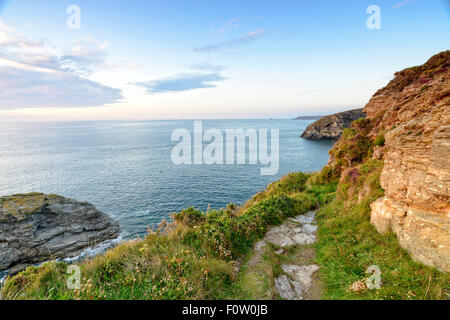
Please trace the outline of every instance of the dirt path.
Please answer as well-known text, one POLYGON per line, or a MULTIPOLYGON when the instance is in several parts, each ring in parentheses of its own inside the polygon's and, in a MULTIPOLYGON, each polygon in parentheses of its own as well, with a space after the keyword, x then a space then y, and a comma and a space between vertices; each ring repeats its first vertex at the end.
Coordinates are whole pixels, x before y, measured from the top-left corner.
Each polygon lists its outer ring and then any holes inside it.
POLYGON ((246 288, 251 298, 262 299, 266 298, 270 299, 279 298, 290 300, 321 300, 321 288, 317 272, 320 267, 314 263, 316 255, 315 249, 311 247, 316 241, 315 211, 288 219, 280 226, 271 228, 263 239, 256 244, 252 254, 244 265, 242 277, 242 286, 246 288))

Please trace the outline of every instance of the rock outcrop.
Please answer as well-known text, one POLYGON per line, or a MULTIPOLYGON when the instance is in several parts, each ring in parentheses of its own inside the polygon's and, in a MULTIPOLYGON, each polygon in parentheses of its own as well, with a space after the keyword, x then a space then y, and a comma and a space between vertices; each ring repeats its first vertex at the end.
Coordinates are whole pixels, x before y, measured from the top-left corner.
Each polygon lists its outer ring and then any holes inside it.
POLYGON ((342 134, 344 129, 350 127, 350 124, 354 121, 361 118, 365 118, 366 116, 362 109, 356 109, 327 116, 326 116, 311 124, 307 128, 301 136, 303 138, 311 140, 339 139, 342 134))
POLYGON ((91 204, 70 199, 55 195, 47 195, 39 193, 32 193, 0 197, 0 270, 10 269, 10 273, 15 273, 30 265, 50 260, 76 256, 84 249, 110 239, 119 237, 120 229, 118 223, 105 214, 99 211, 91 204))
POLYGON ((371 221, 381 233, 392 230, 396 233, 403 248, 409 251, 414 259, 428 265, 434 266, 443 271, 450 272, 450 69, 450 50, 434 56, 422 66, 407 69, 397 73, 394 79, 387 86, 376 93, 364 109, 370 119, 376 124, 369 135, 374 136, 385 131, 384 166, 381 176, 381 184, 385 191, 385 197, 372 204, 371 221))

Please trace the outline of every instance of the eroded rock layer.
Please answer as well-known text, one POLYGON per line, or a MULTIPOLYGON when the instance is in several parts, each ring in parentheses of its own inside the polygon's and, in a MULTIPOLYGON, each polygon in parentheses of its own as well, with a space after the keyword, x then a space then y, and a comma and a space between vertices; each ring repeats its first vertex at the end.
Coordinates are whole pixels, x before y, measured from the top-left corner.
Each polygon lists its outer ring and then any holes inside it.
POLYGON ((385 191, 385 197, 372 204, 371 221, 381 233, 392 229, 398 236, 401 245, 417 260, 445 271, 450 271, 450 70, 450 50, 434 56, 422 66, 407 69, 396 74, 395 78, 384 88, 378 91, 364 109, 370 119, 377 123, 371 133, 372 137, 382 132, 386 132, 386 139, 384 151, 384 168, 381 175, 381 184, 385 191))
POLYGON ((88 203, 81 202, 55 195, 47 195, 38 193, 0 197, 0 270, 11 269, 11 274, 23 269, 28 265, 56 259, 76 256, 84 249, 110 239, 119 237, 120 229, 118 223, 105 214, 99 211, 92 205, 88 203))

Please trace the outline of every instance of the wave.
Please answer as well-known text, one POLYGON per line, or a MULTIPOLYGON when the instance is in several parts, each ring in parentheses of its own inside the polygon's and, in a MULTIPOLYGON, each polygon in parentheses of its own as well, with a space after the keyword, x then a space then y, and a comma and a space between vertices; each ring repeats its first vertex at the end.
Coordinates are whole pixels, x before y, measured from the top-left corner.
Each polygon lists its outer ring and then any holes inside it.
MULTIPOLYGON (((86 259, 92 258, 105 252, 109 249, 114 247, 123 242, 126 235, 123 231, 117 238, 105 241, 95 246, 86 248, 78 255, 74 257, 54 260, 56 262, 62 261, 68 264, 72 264, 86 259)), ((7 270, 0 271, 0 288, 4 284, 4 280, 5 281, 9 274, 9 269, 7 270)), ((46 261, 41 263, 33 265, 38 267, 44 264, 53 261, 46 261)))

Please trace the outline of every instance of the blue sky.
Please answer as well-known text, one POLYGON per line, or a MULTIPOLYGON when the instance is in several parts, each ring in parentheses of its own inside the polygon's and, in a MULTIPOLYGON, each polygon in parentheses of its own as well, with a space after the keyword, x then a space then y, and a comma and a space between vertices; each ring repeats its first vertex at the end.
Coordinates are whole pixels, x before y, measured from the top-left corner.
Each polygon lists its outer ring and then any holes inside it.
POLYGON ((354 0, 303 0, 268 1, 238 0, 179 1, 55 0, 0 0, 0 118, 26 120, 169 119, 182 118, 287 118, 299 115, 325 114, 365 105, 376 90, 388 83, 395 71, 423 63, 432 55, 450 48, 450 5, 448 0, 354 0), (377 5, 381 11, 381 30, 369 30, 365 23, 370 16, 366 11, 370 5, 377 5), (67 9, 71 4, 80 7, 80 30, 72 30, 67 27, 67 9))

